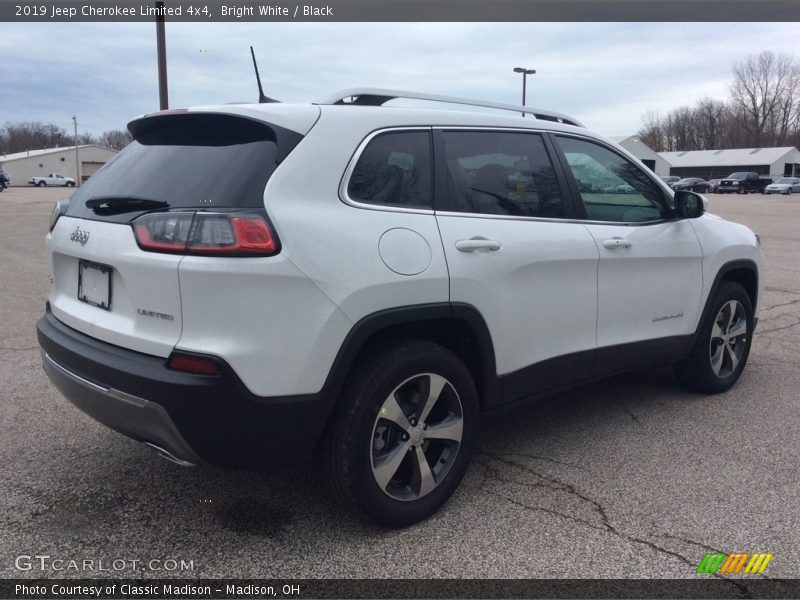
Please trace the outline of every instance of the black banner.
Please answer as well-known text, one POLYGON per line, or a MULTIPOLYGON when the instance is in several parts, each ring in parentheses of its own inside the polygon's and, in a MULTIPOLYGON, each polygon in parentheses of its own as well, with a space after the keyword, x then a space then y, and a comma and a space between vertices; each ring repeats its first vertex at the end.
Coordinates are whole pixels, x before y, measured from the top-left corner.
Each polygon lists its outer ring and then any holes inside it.
POLYGON ((165 0, 163 9, 159 9, 154 0, 78 0, 30 1, 0 0, 0 22, 123 22, 152 21, 160 12, 167 20, 189 22, 319 21, 324 22, 539 22, 556 21, 583 22, 599 21, 638 22, 680 21, 703 22, 800 21, 800 3, 796 0, 456 0, 305 0, 296 1, 276 0, 233 0, 226 2, 219 0, 165 0))
POLYGON ((66 579, 58 580, 0 580, 0 597, 10 599, 44 599, 75 600, 89 598, 132 599, 150 600, 180 598, 192 599, 271 598, 324 599, 333 598, 464 599, 619 598, 800 598, 800 579, 759 579, 710 577, 706 579, 674 580, 598 580, 594 579, 568 580, 537 579, 459 580, 447 579, 425 580, 354 579, 330 580, 213 580, 209 579, 179 580, 66 579))

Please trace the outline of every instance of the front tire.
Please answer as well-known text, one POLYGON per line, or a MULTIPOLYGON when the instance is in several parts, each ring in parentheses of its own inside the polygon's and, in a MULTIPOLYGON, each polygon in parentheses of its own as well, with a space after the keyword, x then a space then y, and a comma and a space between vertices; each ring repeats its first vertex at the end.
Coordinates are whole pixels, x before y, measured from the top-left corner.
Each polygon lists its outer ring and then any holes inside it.
POLYGON ((753 310, 751 300, 742 286, 734 282, 726 281, 719 288, 714 297, 707 317, 700 329, 694 345, 688 357, 674 365, 674 371, 679 380, 693 390, 709 394, 719 393, 727 390, 735 384, 746 364, 750 349, 754 324, 753 310))
POLYGON ((69 182, 64 185, 67 187, 74 187, 75 185, 75 183, 73 182, 69 182))
POLYGON ((383 526, 402 527, 421 521, 436 512, 451 496, 463 477, 477 442, 479 413, 477 392, 469 371, 452 352, 432 342, 401 342, 378 349, 357 369, 346 388, 338 412, 327 439, 327 474, 333 489, 349 505, 383 526))

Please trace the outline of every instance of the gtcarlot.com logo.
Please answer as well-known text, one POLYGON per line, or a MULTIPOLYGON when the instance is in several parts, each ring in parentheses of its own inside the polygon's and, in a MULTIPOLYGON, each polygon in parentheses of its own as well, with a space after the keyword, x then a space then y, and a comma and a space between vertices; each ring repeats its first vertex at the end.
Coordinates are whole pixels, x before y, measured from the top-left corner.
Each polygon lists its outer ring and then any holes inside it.
POLYGON ((60 572, 64 571, 79 572, 111 572, 132 571, 177 572, 194 570, 193 560, 174 559, 170 558, 148 559, 106 558, 93 558, 71 559, 53 557, 49 555, 39 554, 35 555, 18 555, 15 560, 15 569, 22 571, 49 571, 60 572))

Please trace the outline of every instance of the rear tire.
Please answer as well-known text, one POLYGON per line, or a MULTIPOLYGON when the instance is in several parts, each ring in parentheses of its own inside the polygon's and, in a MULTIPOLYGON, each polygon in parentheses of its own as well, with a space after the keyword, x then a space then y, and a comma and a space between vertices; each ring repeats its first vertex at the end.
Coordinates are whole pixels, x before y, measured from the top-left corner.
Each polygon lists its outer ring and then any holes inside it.
POLYGON ((722 283, 713 298, 707 318, 701 326, 695 343, 689 355, 684 359, 673 365, 674 373, 680 381, 693 390, 709 394, 719 393, 727 390, 735 384, 746 364, 751 345, 753 328, 753 308, 749 297, 742 286, 733 282, 727 281, 722 283))
POLYGON ((452 495, 464 475, 477 442, 479 413, 477 392, 470 373, 458 357, 446 349, 433 343, 416 341, 398 342, 370 352, 370 358, 357 368, 344 391, 339 410, 326 439, 326 470, 332 488, 346 504, 384 526, 403 527, 421 521, 436 512, 452 495))
POLYGON ((39 187, 44 187, 48 184, 45 183, 47 182, 41 181, 36 184, 38 188, 39 187))

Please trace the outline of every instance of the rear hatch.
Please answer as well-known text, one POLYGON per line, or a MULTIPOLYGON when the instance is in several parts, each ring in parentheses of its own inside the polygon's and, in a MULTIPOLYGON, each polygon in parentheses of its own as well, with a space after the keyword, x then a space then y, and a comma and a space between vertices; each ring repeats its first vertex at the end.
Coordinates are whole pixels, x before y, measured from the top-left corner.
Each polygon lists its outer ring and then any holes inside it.
MULTIPOLYGON (((269 178, 285 155, 303 138, 300 132, 243 116, 170 111, 139 119, 128 125, 135 140, 95 174, 74 194, 47 238, 53 284, 49 300, 54 315, 70 327, 98 339, 140 352, 167 357, 180 337, 182 328, 181 299, 178 268, 189 247, 202 249, 206 254, 219 254, 232 248, 225 237, 237 223, 244 222, 244 235, 249 235, 247 219, 263 219, 265 227, 269 227, 264 207, 264 191, 269 178), (206 244, 198 247, 180 239, 201 230, 206 244)), ((316 107, 307 107, 308 129, 314 123, 316 107)), ((240 244, 235 247, 245 253, 249 248, 240 244)))

